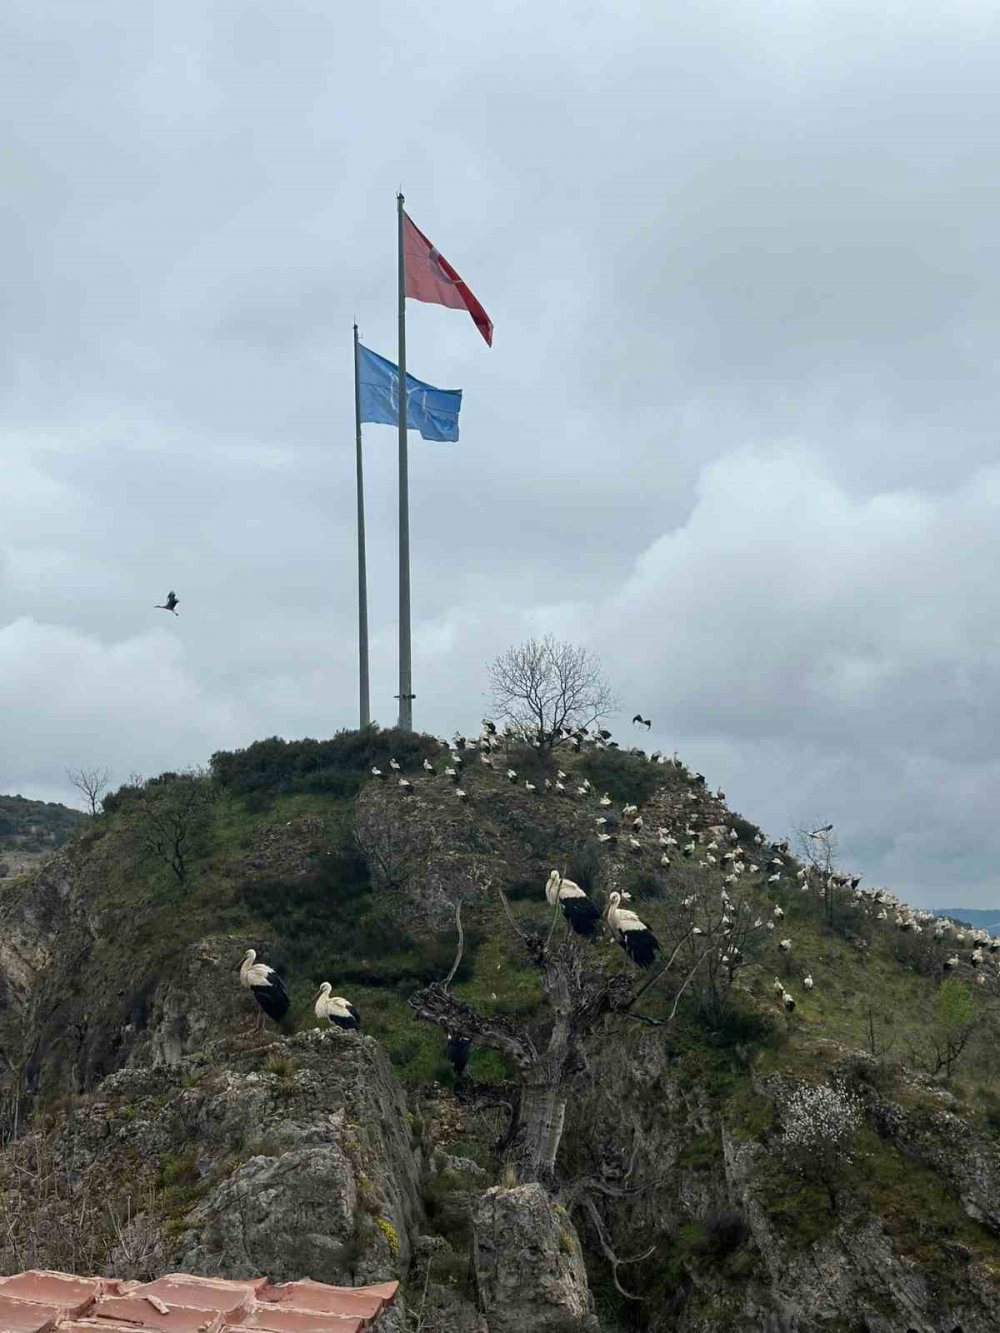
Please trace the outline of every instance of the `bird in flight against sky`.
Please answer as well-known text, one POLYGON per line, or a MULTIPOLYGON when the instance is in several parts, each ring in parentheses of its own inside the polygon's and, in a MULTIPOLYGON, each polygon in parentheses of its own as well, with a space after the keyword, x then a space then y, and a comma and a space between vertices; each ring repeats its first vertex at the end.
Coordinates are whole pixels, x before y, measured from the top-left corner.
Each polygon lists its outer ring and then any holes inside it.
POLYGON ((833 824, 831 823, 809 832, 808 836, 811 838, 818 838, 830 832, 833 828, 833 824))
POLYGON ((651 727, 651 720, 642 718, 638 713, 632 719, 633 724, 637 724, 645 726, 648 731, 651 727))
POLYGON ((164 609, 169 611, 176 615, 178 614, 175 608, 179 604, 179 600, 172 589, 168 594, 164 604, 155 604, 155 609, 164 609))

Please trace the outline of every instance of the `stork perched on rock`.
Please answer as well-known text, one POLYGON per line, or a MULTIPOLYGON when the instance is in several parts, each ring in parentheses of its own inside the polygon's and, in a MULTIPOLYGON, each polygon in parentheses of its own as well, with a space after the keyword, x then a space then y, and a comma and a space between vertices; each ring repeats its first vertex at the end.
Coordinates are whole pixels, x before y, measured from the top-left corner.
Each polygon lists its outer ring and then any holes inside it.
POLYGON ((330 1024, 345 1030, 361 1030, 361 1017, 359 1012, 351 1002, 344 997, 331 995, 332 987, 330 982, 323 982, 315 998, 314 1009, 317 1018, 328 1020, 330 1024))
POLYGON ((282 979, 276 971, 268 965, 256 961, 257 957, 255 949, 250 948, 246 953, 239 969, 240 982, 243 987, 249 989, 260 1007, 259 1030, 263 1030, 264 1016, 269 1017, 279 1024, 288 1012, 290 1001, 282 979))
POLYGON ((648 926, 631 910, 620 906, 624 895, 616 891, 610 894, 605 916, 611 929, 616 933, 619 943, 629 957, 639 966, 645 968, 653 965, 659 946, 658 940, 648 926))
POLYGON ((558 905, 561 909, 570 929, 576 933, 588 937, 593 937, 601 914, 582 888, 571 880, 562 877, 558 870, 552 870, 545 885, 545 897, 551 907, 558 905))

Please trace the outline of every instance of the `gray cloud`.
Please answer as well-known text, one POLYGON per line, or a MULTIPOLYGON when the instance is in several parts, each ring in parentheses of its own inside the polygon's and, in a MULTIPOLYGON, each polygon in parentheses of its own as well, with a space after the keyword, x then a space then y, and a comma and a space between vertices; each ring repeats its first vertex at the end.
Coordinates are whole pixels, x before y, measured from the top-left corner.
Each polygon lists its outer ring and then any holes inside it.
MULTIPOLYGON (((998 190, 994 170, 1000 18, 984 3, 947 13, 927 4, 742 5, 720 0, 677 14, 644 3, 509 5, 494 12, 386 1, 353 11, 314 0, 181 2, 156 11, 109 1, 11 0, 0 15, 0 139, 12 208, 0 222, 0 409, 0 710, 0 789, 65 795, 64 767, 83 761, 153 772, 268 733, 323 734, 353 721, 355 693, 351 320, 375 349, 394 356, 394 190, 479 294, 498 327, 489 351, 464 315, 410 303, 410 364, 426 380, 465 389, 462 443, 411 447, 417 723, 443 732, 482 716, 485 661, 522 633, 556 628, 597 648, 624 696, 657 720, 654 742, 682 752, 777 832, 816 815, 837 820, 845 859, 918 900, 994 901, 983 821, 997 793, 996 396, 998 190), (173 585, 182 598, 179 621, 151 609, 173 585)), ((372 426, 366 440, 376 712, 388 722, 395 709, 395 437, 372 426)))

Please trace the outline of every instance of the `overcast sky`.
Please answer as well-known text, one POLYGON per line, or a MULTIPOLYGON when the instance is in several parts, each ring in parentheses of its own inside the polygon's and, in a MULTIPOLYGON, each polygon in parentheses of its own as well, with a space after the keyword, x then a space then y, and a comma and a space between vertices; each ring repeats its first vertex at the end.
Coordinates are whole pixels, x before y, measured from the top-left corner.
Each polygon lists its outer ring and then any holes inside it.
MULTIPOLYGON (((395 359, 395 192, 480 298, 497 326, 491 350, 464 313, 409 303, 409 368, 424 380, 465 391, 458 445, 411 442, 415 725, 439 733, 475 726, 486 711, 486 663, 510 643, 546 629, 596 650, 624 703, 619 735, 636 709, 655 720, 650 745, 678 751, 775 836, 804 823, 834 821, 844 864, 920 905, 1000 905, 991 852, 1000 787, 1000 183, 1000 10, 992 3, 705 0, 696 6, 642 0, 348 5, 327 0, 7 1, 0 9, 0 149, 6 204, 0 215, 0 792, 72 800, 64 770, 83 763, 150 775, 271 734, 324 736, 357 721, 351 321, 375 350, 395 359), (181 616, 152 609, 174 587, 181 616)), ((366 433, 374 715, 385 725, 396 718, 395 432, 374 425, 366 433)))

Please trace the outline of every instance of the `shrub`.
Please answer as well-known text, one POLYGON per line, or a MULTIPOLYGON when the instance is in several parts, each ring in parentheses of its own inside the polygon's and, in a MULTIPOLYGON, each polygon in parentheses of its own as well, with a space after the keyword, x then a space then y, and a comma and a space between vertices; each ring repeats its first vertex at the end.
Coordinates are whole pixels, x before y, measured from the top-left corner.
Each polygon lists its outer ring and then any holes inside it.
MULTIPOLYGON (((359 850, 349 844, 321 859, 313 873, 288 879, 272 878, 244 882, 239 890, 243 902, 254 916, 268 923, 286 947, 290 969, 318 980, 332 974, 340 981, 401 988, 440 979, 454 957, 454 938, 448 934, 422 941, 419 947, 385 899, 375 899, 366 862, 359 850)), ((470 976, 483 933, 467 926, 464 955, 455 980, 460 982, 470 976)))
POLYGON ((346 798, 356 794, 374 766, 387 768, 390 757, 395 757, 405 771, 418 768, 424 759, 439 752, 441 746, 435 738, 421 734, 371 726, 362 730, 342 730, 329 740, 304 739, 292 742, 274 736, 233 752, 221 751, 214 753, 210 762, 211 776, 223 788, 245 798, 252 795, 259 802, 262 793, 279 794, 301 793, 326 794, 346 798))
POLYGON ((581 844, 572 851, 568 859, 565 877, 580 885, 586 892, 592 893, 600 888, 602 860, 600 845, 595 841, 581 844))
POLYGON ((578 771, 590 779, 595 788, 601 792, 606 791, 616 802, 642 805, 650 799, 664 783, 664 770, 659 764, 651 764, 646 758, 617 750, 589 750, 579 763, 578 771))
POLYGON ((778 1037, 778 1030, 773 1016, 750 1007, 737 991, 714 992, 710 990, 703 993, 694 1009, 696 1023, 704 1031, 706 1044, 721 1049, 732 1049, 774 1044, 778 1037))
POLYGON ((701 1220, 702 1239, 698 1247, 699 1253, 715 1260, 723 1259, 745 1244, 750 1235, 750 1227, 746 1217, 739 1209, 725 1208, 708 1212, 701 1220))

